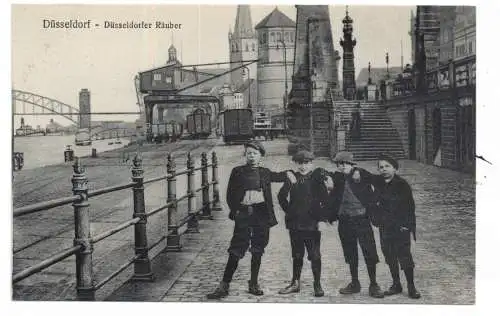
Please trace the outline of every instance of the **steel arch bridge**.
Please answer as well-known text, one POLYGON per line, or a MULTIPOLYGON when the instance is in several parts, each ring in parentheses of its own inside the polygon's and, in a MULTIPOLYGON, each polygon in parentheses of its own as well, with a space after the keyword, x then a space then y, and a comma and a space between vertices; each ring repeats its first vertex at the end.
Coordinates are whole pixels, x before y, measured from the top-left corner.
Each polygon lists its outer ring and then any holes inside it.
POLYGON ((79 109, 67 104, 51 98, 46 97, 33 93, 25 91, 13 89, 12 92, 12 101, 13 115, 18 115, 35 114, 35 107, 42 108, 42 114, 49 114, 51 113, 62 116, 78 125, 79 113, 79 109), (27 108, 27 104, 31 104, 31 112, 27 108))

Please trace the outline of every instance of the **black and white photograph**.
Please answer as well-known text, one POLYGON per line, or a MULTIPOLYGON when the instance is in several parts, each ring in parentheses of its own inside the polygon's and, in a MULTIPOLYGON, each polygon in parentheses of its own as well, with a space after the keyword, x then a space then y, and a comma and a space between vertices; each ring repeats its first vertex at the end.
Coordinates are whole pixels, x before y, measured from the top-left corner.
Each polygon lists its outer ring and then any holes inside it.
MULTIPOLYGON (((77 302, 82 310, 88 302, 139 303, 148 302, 179 303, 181 311, 196 302, 209 307, 234 305, 251 308, 262 303, 285 304, 323 305, 323 313, 340 305, 406 306, 436 305, 471 306, 478 304, 476 188, 494 177, 477 177, 477 168, 496 168, 493 155, 476 145, 477 110, 486 102, 476 102, 476 5, 453 5, 314 3, 169 4, 163 3, 11 4, 11 88, 5 90, 12 107, 4 115, 10 150, 10 199, 5 229, 10 229, 6 258, 10 258, 10 301, 15 302, 77 302)), ((493 29, 488 41, 496 41, 493 29)))

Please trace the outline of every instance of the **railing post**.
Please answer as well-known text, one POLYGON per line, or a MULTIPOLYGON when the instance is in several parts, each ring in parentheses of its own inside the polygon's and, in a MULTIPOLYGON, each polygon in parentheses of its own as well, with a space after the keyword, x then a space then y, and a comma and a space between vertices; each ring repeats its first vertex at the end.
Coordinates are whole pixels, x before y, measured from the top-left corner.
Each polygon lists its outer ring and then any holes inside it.
POLYGON ((190 152, 189 151, 187 162, 187 169, 189 170, 187 174, 187 184, 188 204, 188 214, 190 217, 187 224, 187 228, 186 233, 199 233, 198 224, 197 212, 194 208, 195 204, 194 183, 194 162, 190 152))
POLYGON ((211 211, 209 193, 208 169, 208 160, 206 152, 202 152, 201 157, 201 184, 203 188, 202 191, 202 214, 201 218, 206 219, 213 219, 213 216, 211 215, 211 211))
POLYGON ((180 251, 182 247, 181 243, 181 239, 178 231, 178 227, 179 221, 177 213, 177 207, 176 184, 176 169, 175 162, 172 158, 170 152, 167 157, 167 188, 168 192, 167 197, 167 203, 173 202, 172 204, 168 209, 168 230, 173 232, 167 235, 167 246, 166 251, 180 251))
POLYGON ((93 270, 92 260, 93 246, 90 240, 90 212, 88 198, 88 181, 79 157, 75 157, 75 161, 73 165, 72 188, 73 194, 81 197, 81 200, 73 203, 74 212, 75 234, 74 245, 81 245, 80 251, 76 255, 76 287, 78 300, 87 301, 95 300, 95 292, 93 270))
POLYGON ((219 190, 218 169, 218 162, 216 153, 212 151, 212 181, 214 182, 213 187, 213 194, 212 211, 220 211, 222 210, 220 205, 219 190))
POLYGON ((132 175, 132 180, 135 184, 133 188, 133 218, 139 217, 140 219, 134 226, 135 253, 137 257, 134 263, 134 274, 132 278, 133 281, 153 281, 153 274, 151 269, 151 265, 148 253, 147 230, 147 218, 145 210, 144 187, 143 183, 144 177, 144 171, 142 167, 142 159, 139 154, 136 154, 133 160, 132 175))

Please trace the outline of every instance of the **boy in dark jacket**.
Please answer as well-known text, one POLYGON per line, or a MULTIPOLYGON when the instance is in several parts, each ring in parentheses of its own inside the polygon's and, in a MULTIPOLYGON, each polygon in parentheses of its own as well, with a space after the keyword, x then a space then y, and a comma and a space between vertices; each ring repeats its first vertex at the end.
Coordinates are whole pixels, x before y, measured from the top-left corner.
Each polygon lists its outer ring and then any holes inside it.
POLYGON ((339 220, 338 229, 346 263, 349 264, 352 281, 345 287, 340 289, 340 294, 351 294, 360 292, 361 286, 358 277, 358 241, 362 250, 367 267, 370 280, 369 295, 378 298, 383 298, 384 294, 381 290, 376 281, 376 265, 379 261, 372 227, 369 215, 374 202, 374 194, 371 186, 372 176, 369 172, 361 168, 354 167, 356 163, 354 162, 352 153, 346 152, 338 152, 334 160, 340 172, 336 172, 332 175, 333 181, 333 185, 334 207, 337 211, 339 220))
MULTIPOLYGON (((235 222, 234 230, 228 251, 229 256, 221 283, 213 292, 206 296, 210 299, 219 299, 228 295, 229 285, 240 260, 245 254, 248 249, 252 253, 251 264, 251 278, 249 282, 249 293, 256 295, 264 295, 258 283, 258 275, 261 262, 261 258, 268 243, 270 228, 277 224, 273 206, 271 191, 271 182, 284 182, 287 178, 287 172, 276 173, 259 166, 260 160, 265 154, 265 148, 258 141, 252 141, 244 145, 247 164, 233 168, 228 183, 226 198, 230 209, 229 218, 235 222)), ((295 179, 290 171, 289 179, 292 183, 295 179)))
POLYGON ((377 199, 377 216, 380 223, 380 228, 379 226, 381 246, 386 262, 389 266, 390 271, 393 279, 393 284, 385 293, 385 295, 394 295, 402 292, 399 271, 399 264, 404 272, 407 280, 408 292, 409 297, 416 299, 420 298, 420 294, 415 287, 414 282, 414 264, 411 252, 411 232, 415 240, 416 221, 415 214, 415 205, 411 188, 405 180, 396 174, 399 167, 398 162, 392 157, 385 155, 381 155, 377 165, 381 176, 376 177, 373 182, 377 199))
POLYGON ((314 296, 319 297, 323 296, 324 292, 321 286, 320 280, 321 274, 321 258, 320 247, 321 233, 318 229, 318 221, 322 219, 322 212, 321 208, 325 206, 327 193, 323 180, 326 172, 322 169, 318 168, 313 171, 313 163, 314 155, 308 151, 299 151, 294 155, 293 160, 297 165, 297 170, 294 174, 297 182, 294 185, 287 181, 278 193, 278 199, 281 207, 286 214, 285 219, 286 223, 286 227, 289 231, 293 263, 292 281, 289 285, 278 292, 281 294, 286 294, 300 292, 300 279, 305 251, 307 248, 308 258, 311 262, 314 281, 313 285, 314 289, 314 296))

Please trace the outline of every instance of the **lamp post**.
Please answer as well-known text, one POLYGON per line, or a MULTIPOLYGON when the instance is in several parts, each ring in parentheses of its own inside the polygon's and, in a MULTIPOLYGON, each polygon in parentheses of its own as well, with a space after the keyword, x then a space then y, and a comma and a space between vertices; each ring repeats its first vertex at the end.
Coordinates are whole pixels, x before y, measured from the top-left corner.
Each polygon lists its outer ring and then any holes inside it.
POLYGON ((287 67, 286 48, 286 44, 284 40, 284 30, 282 29, 281 37, 278 41, 278 43, 276 47, 276 49, 280 49, 279 44, 280 42, 283 46, 284 61, 285 75, 285 93, 284 97, 283 114, 283 125, 284 131, 286 134, 286 126, 287 128, 286 119, 286 115, 288 100, 288 82, 287 67))
POLYGON ((369 75, 368 80, 368 84, 371 84, 372 83, 371 72, 371 62, 369 62, 368 65, 368 73, 369 75))
POLYGON ((388 65, 389 63, 389 55, 387 51, 386 53, 385 59, 386 63, 386 70, 387 72, 386 77, 389 78, 390 78, 388 65))
POLYGON ((246 66, 242 67, 247 71, 249 86, 248 84, 248 108, 251 109, 251 105, 250 98, 251 93, 250 88, 251 88, 250 69, 246 66))

